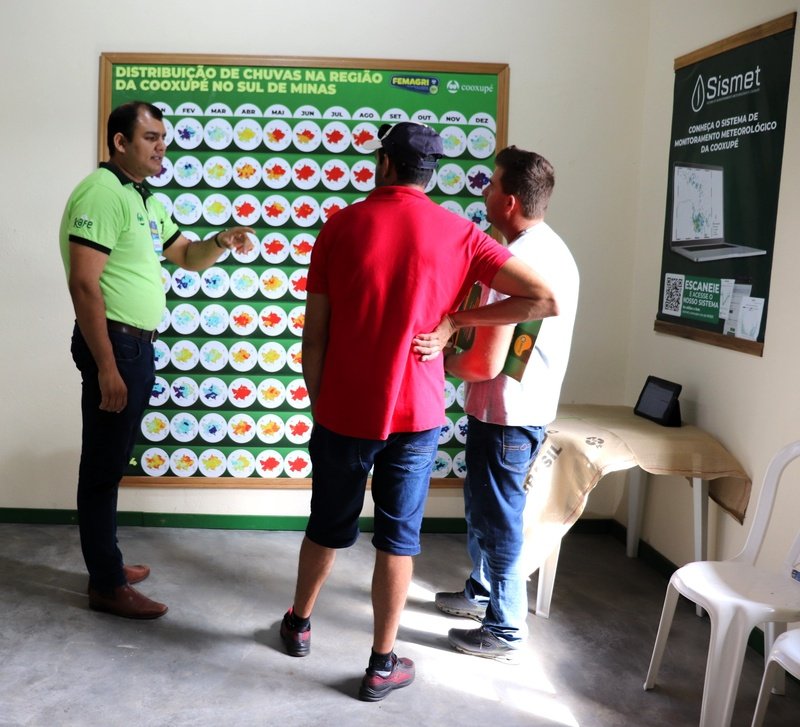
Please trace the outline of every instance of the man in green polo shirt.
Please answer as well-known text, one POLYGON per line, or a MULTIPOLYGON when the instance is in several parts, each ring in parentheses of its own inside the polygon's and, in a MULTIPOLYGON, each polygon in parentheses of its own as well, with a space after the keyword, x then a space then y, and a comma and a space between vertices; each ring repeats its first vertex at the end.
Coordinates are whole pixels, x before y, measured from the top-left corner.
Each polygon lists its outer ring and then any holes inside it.
POLYGON ((149 576, 150 568, 143 565, 125 565, 115 537, 118 486, 131 453, 144 408, 148 405, 154 381, 153 341, 166 304, 158 255, 187 270, 201 270, 216 262, 222 249, 251 250, 250 228, 232 227, 202 242, 189 242, 170 218, 161 202, 142 184, 146 178, 160 172, 166 148, 166 133, 160 109, 144 102, 131 102, 118 107, 108 116, 107 139, 110 160, 78 184, 67 202, 60 228, 60 247, 76 317, 72 340, 72 356, 82 376, 82 441, 77 500, 81 546, 89 575, 89 607, 128 618, 156 618, 167 612, 167 607, 146 597, 131 586, 149 576))

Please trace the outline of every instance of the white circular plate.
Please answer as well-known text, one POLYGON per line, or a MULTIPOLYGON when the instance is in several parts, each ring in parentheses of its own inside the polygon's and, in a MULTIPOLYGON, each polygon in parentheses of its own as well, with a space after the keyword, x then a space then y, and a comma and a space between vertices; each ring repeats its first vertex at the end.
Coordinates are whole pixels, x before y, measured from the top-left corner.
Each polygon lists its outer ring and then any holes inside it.
POLYGON ((202 217, 202 204, 198 196, 192 193, 182 193, 176 197, 173 206, 173 215, 176 221, 181 224, 188 225, 196 223, 202 217))
POLYGON ((443 478, 450 474, 452 467, 452 457, 446 452, 439 449, 436 454, 431 475, 432 478, 443 478))
POLYGON ((231 143, 233 139, 233 129, 230 123, 226 119, 220 118, 216 118, 207 122, 204 129, 204 139, 209 148, 216 150, 222 150, 227 148, 231 143))
POLYGON ((487 128, 479 127, 474 129, 468 134, 467 141, 467 147, 470 153, 476 158, 483 159, 490 157, 495 152, 496 141, 494 133, 487 128))
POLYGON ((269 413, 262 416, 258 421, 256 427, 256 434, 259 440, 267 444, 274 444, 280 441, 284 435, 284 424, 282 419, 276 414, 269 413))
POLYGON ((468 169, 466 175, 466 188, 468 192, 477 196, 482 196, 484 190, 491 180, 492 170, 485 165, 477 164, 468 169))
POLYGON ((239 335, 250 335, 255 331, 259 324, 259 319, 254 308, 249 305, 242 304, 237 306, 230 311, 229 318, 229 326, 232 331, 239 335))
POLYGON ((289 281, 285 273, 280 268, 268 268, 260 275, 260 289, 262 294, 268 299, 275 300, 282 298, 287 292, 289 288, 289 281))
POLYGON ((455 437, 457 441, 461 444, 466 444, 467 431, 468 427, 468 418, 465 414, 457 420, 455 426, 455 437))
POLYGON ((208 377, 201 382, 199 386, 199 398, 204 405, 214 408, 218 408, 227 402, 228 392, 227 386, 222 379, 215 377, 208 377))
POLYGON ((230 279, 228 273, 224 268, 215 266, 206 269, 201 276, 201 288, 206 295, 211 298, 221 298, 228 292, 230 285, 230 279))
POLYGON ((477 201, 470 204, 465 208, 464 215, 482 230, 485 230, 489 228, 490 224, 487 218, 487 213, 485 205, 482 201, 477 201))
POLYGON ((228 328, 229 322, 229 316, 226 308, 218 304, 211 304, 204 307, 200 315, 200 325, 203 331, 210 335, 220 335, 228 328))
POLYGON ((451 163, 441 166, 437 172, 437 183, 440 190, 446 194, 458 194, 464 188, 466 181, 465 174, 459 165, 451 163))
POLYGON ((456 389, 456 401, 459 406, 463 409, 465 405, 465 384, 462 380, 459 384, 456 389))
POLYGON ((261 381, 258 386, 258 399, 262 406, 269 409, 274 409, 280 407, 286 399, 286 391, 284 385, 280 380, 273 378, 266 378, 261 381))
POLYGON ((440 431, 438 443, 441 446, 447 444, 453 438, 455 429, 453 421, 447 416, 443 425, 440 431))
POLYGON ((364 154, 370 154, 374 152, 363 148, 364 143, 377 139, 378 135, 378 129, 375 124, 368 122, 363 122, 358 124, 352 129, 351 136, 351 142, 354 149, 358 152, 364 154))
POLYGON ((182 156, 173 163, 173 178, 177 184, 183 187, 194 187, 203 179, 203 166, 199 160, 193 156, 182 156))
MULTIPOLYGON (((253 194, 241 194, 233 200, 232 207, 232 216, 236 223, 240 225, 249 227, 261 220, 260 205, 259 201, 253 194)), ((259 253, 256 248, 256 255, 259 253)))
POLYGON ((256 272, 250 268, 237 268, 231 276, 231 292, 238 298, 246 299, 252 297, 258 292, 259 286, 259 278, 256 272))
POLYGON ((196 438, 199 432, 199 425, 195 416, 188 412, 181 412, 173 416, 169 424, 169 430, 174 439, 182 443, 190 442, 196 438))
POLYGON ((194 118, 182 118, 174 125, 174 141, 180 148, 189 150, 197 148, 202 142, 204 129, 202 124, 194 118))
POLYGON ((268 263, 273 265, 282 263, 288 257, 290 250, 288 239, 282 233, 276 232, 266 234, 262 239, 260 249, 263 259, 268 263))
POLYGON ((149 401, 149 406, 158 407, 164 405, 169 400, 170 392, 170 388, 168 382, 162 376, 156 376, 149 401))
POLYGON ((322 143, 325 149, 334 154, 340 154, 346 151, 351 142, 351 136, 349 128, 343 123, 339 121, 331 121, 325 125, 322 131, 322 143))
POLYGON ((296 373, 302 373, 302 342, 297 342, 289 346, 286 353, 286 364, 290 370, 296 373))
POLYGON ((208 477, 222 477, 225 473, 227 464, 225 455, 219 449, 206 449, 198 457, 198 463, 199 469, 203 476, 208 477))
POLYGON ((262 180, 262 167, 259 161, 252 157, 244 156, 235 161, 232 167, 233 171, 232 177, 236 185, 239 187, 248 189, 256 187, 262 180))
POLYGON ((298 450, 293 450, 287 454, 284 460, 284 471, 290 478, 305 478, 310 474, 312 466, 309 455, 306 451, 298 450))
POLYGON ((291 171, 291 164, 286 160, 279 157, 274 157, 269 159, 263 164, 262 171, 262 178, 265 185, 271 189, 281 189, 285 187, 290 183, 292 178, 291 171))
POLYGON ((310 439, 312 426, 312 421, 310 417, 304 414, 296 414, 286 419, 285 430, 285 435, 288 441, 295 445, 307 443, 310 439))
POLYGON ((200 350, 199 355, 202 366, 205 370, 217 372, 223 369, 228 364, 228 350, 221 342, 212 340, 204 342, 200 350))
POLYGON ((233 369, 239 372, 245 372, 254 368, 258 361, 258 354, 254 345, 247 341, 239 341, 230 346, 228 358, 229 363, 233 369))
POLYGON ((256 470, 261 477, 268 478, 277 478, 283 473, 283 458, 281 454, 274 450, 264 450, 257 455, 256 460, 256 470))
POLYGON ((351 166, 350 175, 350 180, 353 187, 359 191, 364 192, 370 191, 375 188, 375 164, 372 160, 366 159, 358 161, 351 166))
POLYGON ((292 130, 288 123, 280 119, 274 119, 266 123, 263 129, 263 140, 268 149, 275 151, 283 151, 292 143, 292 130))
POLYGON ((194 379, 186 376, 180 376, 173 380, 170 386, 170 395, 171 399, 175 405, 186 408, 194 405, 198 399, 199 393, 199 389, 197 384, 194 379))
POLYGON ((321 172, 319 164, 313 159, 304 157, 296 161, 292 168, 292 177, 294 184, 298 189, 305 190, 310 190, 317 186, 321 179, 321 172))
POLYGON ((289 278, 289 291, 292 297, 301 300, 306 300, 307 296, 307 282, 308 272, 306 268, 301 268, 294 271, 289 278))
POLYGON ((149 448, 141 455, 141 465, 146 474, 154 477, 163 476, 169 470, 169 457, 163 449, 157 448, 149 448))
POLYGON ((258 365, 265 371, 271 373, 277 373, 285 366, 287 356, 286 351, 282 344, 276 341, 268 341, 262 344, 258 351, 258 365))
POLYGON ((200 273, 179 268, 173 272, 171 286, 174 293, 181 297, 185 298, 194 296, 200 289, 201 282, 200 273))
POLYGON ((202 416, 198 424, 200 438, 209 443, 217 443, 223 440, 227 435, 227 425, 223 416, 215 412, 209 412, 202 416))
POLYGON ((311 253, 316 240, 315 236, 306 232, 302 232, 293 237, 291 242, 290 251, 291 256, 294 261, 302 265, 308 265, 310 262, 311 253))
POLYGON ((456 393, 455 386, 449 381, 445 380, 444 385, 444 407, 448 408, 454 404, 456 397, 456 393))
POLYGON ((440 203, 442 207, 462 217, 464 216, 464 209, 456 200, 449 199, 440 203))
POLYGON ((322 140, 322 131, 317 123, 309 120, 304 120, 295 125, 293 131, 293 142, 296 148, 303 152, 311 152, 318 148, 322 140))
POLYGON ((321 169, 321 180, 323 185, 328 189, 332 191, 339 191, 345 188, 350 182, 350 171, 349 167, 344 161, 335 158, 329 160, 324 163, 321 169))
POLYGON ((305 317, 305 306, 297 306, 289 311, 288 316, 288 326, 290 331, 296 336, 301 337, 303 332, 305 317))
POLYGON ((248 408, 254 404, 258 395, 258 389, 250 379, 244 378, 237 378, 232 381, 228 388, 228 398, 229 402, 238 408, 248 408))
POLYGON ((223 156, 217 155, 208 158, 203 166, 203 178, 208 185, 215 188, 220 188, 224 187, 231 181, 233 174, 233 168, 230 162, 223 156))
POLYGON ((247 118, 239 121, 233 128, 233 140, 235 145, 240 149, 247 151, 251 151, 257 148, 263 142, 263 131, 260 124, 253 119, 247 118))
POLYGON ((200 316, 199 312, 195 306, 189 303, 179 303, 172 311, 170 315, 170 323, 174 331, 181 335, 189 335, 195 332, 200 324, 200 316))
POLYGON ((247 236, 251 243, 251 245, 249 249, 243 252, 235 249, 230 251, 235 260, 243 264, 248 264, 255 261, 259 256, 259 238, 253 233, 248 232, 247 236))
POLYGON ((176 368, 182 371, 187 371, 196 367, 199 361, 200 354, 197 345, 190 340, 179 340, 172 345, 170 357, 172 365, 176 368))
POLYGON ((248 451, 243 449, 237 449, 230 453, 227 458, 227 469, 230 475, 234 477, 248 477, 254 473, 256 464, 254 456, 248 451))
POLYGON ((311 227, 319 220, 320 212, 319 204, 313 197, 306 195, 302 195, 294 199, 290 209, 290 214, 293 221, 300 227, 311 227))
POLYGON ((262 205, 262 217, 267 224, 274 227, 278 227, 282 226, 288 221, 291 214, 291 208, 288 200, 284 197, 280 195, 270 195, 264 201, 262 205))
POLYGON ((258 317, 258 326, 263 334, 270 336, 277 336, 281 334, 286 330, 288 323, 288 317, 286 311, 278 305, 269 305, 261 310, 258 317))
POLYGON ((466 458, 464 450, 457 452, 453 459, 453 474, 457 477, 464 479, 467 473, 466 458))
POLYGON ((298 409, 307 408, 310 404, 309 394, 304 379, 295 379, 289 383, 286 389, 287 393, 286 398, 287 403, 292 407, 298 409))
POLYGON ((323 223, 328 221, 333 215, 344 209, 347 205, 346 201, 340 197, 336 197, 332 196, 325 199, 321 205, 321 218, 323 223))
POLYGON ((170 360, 170 348, 163 340, 158 340, 153 344, 154 365, 156 370, 160 370, 166 367, 170 360))
POLYGON ((154 442, 158 442, 163 440, 170 434, 170 421, 163 413, 156 411, 147 413, 143 418, 140 427, 142 433, 147 440, 154 442))
POLYGON ((229 420, 227 427, 229 437, 237 444, 244 444, 252 440, 256 434, 256 423, 251 415, 243 413, 233 415, 229 420))
POLYGON ((443 143, 443 151, 445 156, 452 158, 457 157, 464 153, 467 147, 467 135, 462 129, 456 126, 448 126, 441 130, 439 133, 443 143))
POLYGON ((231 217, 232 211, 231 201, 224 194, 215 193, 206 197, 203 203, 203 218, 211 225, 217 227, 225 225, 231 217))

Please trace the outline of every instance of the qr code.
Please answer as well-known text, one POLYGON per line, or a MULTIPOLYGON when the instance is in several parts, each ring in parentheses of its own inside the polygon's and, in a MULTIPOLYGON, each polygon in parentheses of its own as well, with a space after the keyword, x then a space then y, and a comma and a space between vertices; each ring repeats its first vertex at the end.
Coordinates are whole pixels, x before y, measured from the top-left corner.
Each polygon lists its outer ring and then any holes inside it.
POLYGON ((682 304, 685 276, 676 274, 666 273, 665 278, 662 308, 662 314, 680 316, 682 311, 682 304))

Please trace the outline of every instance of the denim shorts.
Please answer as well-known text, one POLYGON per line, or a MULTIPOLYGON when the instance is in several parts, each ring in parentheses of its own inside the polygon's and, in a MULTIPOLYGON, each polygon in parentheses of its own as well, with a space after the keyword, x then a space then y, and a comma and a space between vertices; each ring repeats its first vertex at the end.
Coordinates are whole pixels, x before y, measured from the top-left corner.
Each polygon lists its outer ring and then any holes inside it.
POLYGON ((311 508, 306 534, 313 542, 328 548, 347 548, 355 542, 359 534, 358 520, 363 506, 368 475, 372 468, 372 494, 374 502, 374 533, 372 541, 376 549, 395 555, 417 555, 420 551, 419 534, 440 432, 440 427, 420 432, 391 434, 387 440, 374 440, 349 437, 335 433, 316 422, 308 446, 313 468, 311 508))

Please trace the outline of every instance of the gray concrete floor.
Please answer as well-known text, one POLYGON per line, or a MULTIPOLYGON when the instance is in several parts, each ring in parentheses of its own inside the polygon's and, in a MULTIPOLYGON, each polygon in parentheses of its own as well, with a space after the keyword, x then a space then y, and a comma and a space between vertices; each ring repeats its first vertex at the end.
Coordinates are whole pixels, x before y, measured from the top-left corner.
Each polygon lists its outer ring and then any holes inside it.
MULTIPOLYGON (((143 592, 170 605, 169 614, 154 622, 136 622, 88 610, 85 577, 74 526, 0 524, 0 726, 204 726, 431 725, 528 725, 580 727, 682 727, 698 723, 709 622, 696 616, 689 602, 679 604, 657 690, 645 693, 642 689, 667 581, 641 560, 627 559, 622 544, 610 535, 569 534, 564 541, 550 620, 529 616, 530 634, 522 665, 511 666, 451 652, 445 639, 449 627, 471 628, 474 622, 439 614, 431 601, 436 590, 458 590, 467 570, 464 535, 425 535, 396 650, 417 661, 417 682, 374 705, 354 699, 370 651, 371 617, 369 594, 373 552, 367 533, 354 547, 341 553, 314 614, 312 654, 303 660, 283 654, 276 629, 292 595, 300 533, 140 528, 121 528, 119 541, 128 561, 150 563, 154 574, 140 586, 143 592)), ((736 727, 750 724, 762 668, 761 656, 751 650, 747 657, 733 721, 736 727)), ((773 697, 766 721, 771 727, 800 725, 800 688, 791 681, 786 697, 773 697)))

